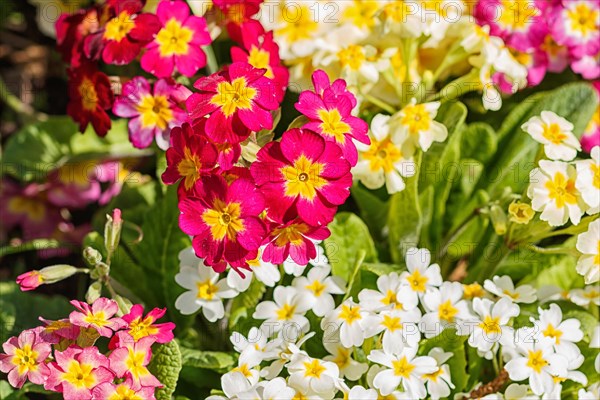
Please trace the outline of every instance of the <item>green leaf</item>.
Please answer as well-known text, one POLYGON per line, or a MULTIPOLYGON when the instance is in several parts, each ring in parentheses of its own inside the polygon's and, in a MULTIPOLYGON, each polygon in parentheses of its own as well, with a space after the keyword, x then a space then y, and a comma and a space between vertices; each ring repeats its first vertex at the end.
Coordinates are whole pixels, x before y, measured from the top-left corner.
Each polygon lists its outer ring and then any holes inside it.
POLYGON ((434 196, 434 187, 429 185, 424 191, 419 194, 419 204, 421 211, 422 215, 421 224, 421 233, 419 242, 421 247, 427 248, 429 249, 434 247, 430 240, 429 231, 433 218, 434 196))
POLYGON ((417 166, 417 173, 412 177, 406 179, 406 186, 404 190, 392 195, 389 202, 390 206, 388 218, 389 240, 390 254, 394 263, 403 263, 404 255, 408 248, 418 245, 420 231, 421 229, 421 210, 418 196, 419 168, 421 156, 417 155, 414 160, 417 166))
POLYGON ((9 385, 8 381, 3 380, 0 380, 0 399, 5 399, 11 394, 15 391, 14 390, 10 384, 9 385))
POLYGON ((389 211, 389 203, 382 200, 373 193, 358 184, 354 184, 351 189, 351 193, 359 208, 361 217, 368 227, 374 238, 379 239, 383 237, 382 233, 386 224, 389 211))
POLYGON ((11 336, 18 334, 22 330, 33 328, 42 325, 37 317, 41 316, 48 319, 58 319, 68 317, 68 315, 73 309, 66 298, 58 295, 50 297, 42 294, 20 291, 19 286, 13 282, 0 282, 0 321, 8 324, 0 329, 0 341, 4 342, 11 336))
POLYGON ((494 197, 500 194, 505 187, 511 187, 515 193, 521 193, 528 183, 530 170, 534 167, 534 161, 540 145, 521 129, 522 124, 534 116, 540 115, 542 111, 551 111, 573 123, 575 136, 580 136, 591 118, 597 106, 597 96, 592 86, 585 83, 573 83, 561 87, 542 96, 537 95, 524 101, 526 103, 533 103, 527 113, 522 109, 518 108, 509 115, 510 125, 502 126, 499 133, 500 141, 498 145, 499 150, 487 168, 478 185, 479 188, 488 188, 488 192, 494 197))
POLYGON ((365 250, 365 261, 376 261, 377 256, 373 240, 366 225, 359 217, 352 213, 346 212, 341 212, 336 215, 333 222, 328 225, 332 235, 324 241, 324 246, 327 257, 332 267, 332 273, 348 281, 352 272, 352 268, 356 265, 358 254, 360 250, 365 250))
POLYGON ((148 367, 149 371, 156 376, 158 380, 162 383, 163 387, 156 390, 155 394, 156 400, 171 400, 171 397, 175 390, 182 366, 182 356, 177 342, 174 340, 168 343, 160 345, 154 350, 152 360, 148 367))
POLYGON ((151 150, 143 150, 135 149, 128 140, 128 134, 127 121, 123 119, 113 122, 113 126, 105 138, 98 137, 91 127, 83 134, 79 133, 77 125, 67 116, 50 116, 47 121, 27 125, 21 130, 10 137, 6 144, 2 161, 2 171, 22 180, 43 180, 49 172, 69 162, 77 162, 87 160, 130 157, 138 157, 151 154, 151 150))
POLYGON ((378 276, 386 275, 391 273, 400 271, 401 267, 398 265, 382 263, 363 263, 362 266, 363 269, 372 273, 378 276))
POLYGON ((485 123, 479 122, 467 125, 461 136, 460 152, 462 160, 468 158, 477 160, 484 164, 494 155, 497 149, 497 136, 491 126, 485 123))
POLYGON ((237 361, 237 357, 233 353, 229 353, 212 351, 201 351, 193 349, 183 348, 181 348, 182 364, 183 366, 213 370, 219 372, 225 372, 234 367, 237 361))

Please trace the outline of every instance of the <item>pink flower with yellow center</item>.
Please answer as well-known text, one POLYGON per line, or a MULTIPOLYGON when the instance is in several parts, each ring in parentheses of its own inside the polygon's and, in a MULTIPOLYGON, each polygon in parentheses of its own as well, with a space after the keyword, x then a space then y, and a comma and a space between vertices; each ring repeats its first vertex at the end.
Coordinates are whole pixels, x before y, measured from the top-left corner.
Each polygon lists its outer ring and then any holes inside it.
POLYGON ((72 300, 71 304, 80 311, 74 311, 70 314, 69 319, 72 324, 85 328, 94 328, 102 336, 107 337, 111 337, 113 333, 127 325, 122 319, 114 316, 118 311, 118 304, 113 300, 101 297, 94 302, 91 306, 84 302, 72 300))
POLYGON ((141 59, 141 65, 144 70, 151 73, 160 78, 165 78, 171 76, 175 67, 182 74, 189 77, 193 76, 198 70, 206 65, 206 55, 200 47, 212 43, 207 28, 206 22, 204 18, 191 15, 188 5, 183 1, 167 1, 159 2, 156 13, 162 26, 152 41, 146 46, 147 50, 141 59))
POLYGON ((128 334, 136 341, 149 336, 159 343, 165 343, 170 342, 173 338, 173 329, 175 328, 175 324, 171 322, 156 324, 155 322, 166 314, 166 308, 161 309, 157 308, 152 309, 146 316, 143 315, 144 309, 142 305, 138 304, 132 306, 130 312, 121 318, 128 324, 127 329, 128 334))
POLYGON ((130 63, 137 57, 144 45, 151 41, 160 28, 160 22, 156 15, 148 13, 141 13, 144 3, 140 0, 118 1, 114 0, 109 2, 108 10, 110 17, 103 28, 87 36, 84 41, 84 50, 87 57, 91 59, 97 59, 101 57, 105 63, 121 65, 130 63))
POLYGON ((171 129, 184 123, 187 119, 187 112, 179 106, 184 103, 191 93, 186 87, 171 80, 163 79, 158 80, 152 89, 147 79, 137 76, 123 86, 122 95, 117 98, 113 106, 113 112, 120 117, 131 118, 128 125, 130 140, 135 147, 142 148, 150 146, 154 138, 161 149, 166 150, 169 146, 171 129))
POLYGON ((117 333, 120 348, 113 350, 109 357, 111 370, 120 378, 132 379, 131 389, 138 390, 143 387, 157 387, 162 385, 157 378, 150 373, 147 366, 152 357, 151 347, 155 340, 151 337, 145 337, 136 341, 126 332, 122 331, 117 333))
MULTIPOLYGON (((590 153, 593 147, 600 146, 600 104, 596 109, 596 110, 591 120, 585 130, 581 138, 581 144, 583 149, 586 153, 590 153)), ((599 103, 600 103, 600 81, 597 81, 592 83, 596 91, 599 103)))
POLYGON ((44 384, 45 389, 62 393, 64 400, 73 400, 90 399, 92 395, 92 390, 97 386, 107 382, 112 382, 114 378, 114 374, 110 371, 108 358, 99 352, 97 348, 92 346, 82 349, 74 346, 67 348, 64 352, 54 351, 55 362, 49 363, 48 366, 50 370, 47 380, 44 384))
POLYGON ((271 224, 270 233, 268 239, 268 243, 265 248, 262 255, 262 260, 276 264, 281 264, 289 257, 299 265, 307 265, 310 260, 316 258, 317 253, 314 240, 324 240, 330 236, 330 232, 325 226, 317 227, 311 226, 299 219, 295 219, 291 221, 283 224, 271 224))
POLYGON ((218 155, 217 150, 200 131, 193 129, 189 124, 185 123, 181 128, 177 127, 172 130, 172 146, 166 151, 167 168, 162 175, 163 182, 167 184, 173 184, 181 180, 180 188, 185 192, 189 192, 201 178, 209 175, 216 165, 218 155))
POLYGON ((595 0, 571 0, 562 2, 562 6, 557 6, 554 10, 551 26, 553 36, 557 43, 568 46, 572 55, 578 58, 584 55, 593 53, 593 50, 598 48, 598 43, 600 40, 600 4, 595 0))
POLYGON ((252 164, 251 171, 256 183, 265 197, 269 217, 278 222, 286 221, 298 216, 308 224, 314 226, 325 225, 333 219, 337 206, 343 203, 349 195, 349 189, 352 183, 349 163, 344 159, 340 147, 334 143, 327 141, 314 132, 306 129, 291 129, 283 134, 281 142, 270 142, 257 153, 257 161, 252 164))
POLYGON ((143 387, 137 390, 133 390, 133 383, 131 379, 128 379, 123 382, 116 384, 110 382, 106 382, 94 388, 92 392, 93 399, 106 400, 155 400, 154 387, 143 387))
POLYGON ((289 71, 281 62, 278 45, 274 42, 272 30, 266 33, 262 25, 254 23, 245 23, 243 26, 244 34, 242 38, 243 48, 235 47, 231 47, 231 56, 233 62, 245 62, 259 69, 266 69, 265 77, 273 80, 277 94, 277 101, 282 102, 289 80, 289 71))
POLYGON ((265 225, 258 216, 264 211, 264 199, 251 180, 241 178, 234 181, 229 185, 222 176, 213 176, 206 178, 198 197, 188 197, 179 201, 180 214, 179 225, 184 232, 194 237, 192 244, 197 256, 204 259, 206 264, 211 266, 218 272, 223 272, 228 262, 233 268, 247 267, 247 261, 255 258, 258 250, 266 234, 265 225))
POLYGON ((42 340, 34 330, 25 330, 17 337, 12 337, 5 342, 2 346, 4 353, 0 353, 0 371, 7 374, 9 383, 14 387, 19 388, 24 384, 27 379, 33 383, 40 385, 44 383, 49 370, 45 363, 45 361, 51 353, 51 349, 50 345, 42 340))
POLYGON ((206 125, 206 132, 209 137, 216 142, 238 143, 246 139, 252 131, 259 131, 263 129, 271 129, 273 125, 273 119, 270 111, 278 108, 277 94, 272 80, 265 77, 266 69, 257 69, 246 63, 237 62, 220 72, 207 77, 200 78, 193 86, 200 92, 191 95, 187 100, 186 105, 193 119, 199 119, 209 115, 206 125))

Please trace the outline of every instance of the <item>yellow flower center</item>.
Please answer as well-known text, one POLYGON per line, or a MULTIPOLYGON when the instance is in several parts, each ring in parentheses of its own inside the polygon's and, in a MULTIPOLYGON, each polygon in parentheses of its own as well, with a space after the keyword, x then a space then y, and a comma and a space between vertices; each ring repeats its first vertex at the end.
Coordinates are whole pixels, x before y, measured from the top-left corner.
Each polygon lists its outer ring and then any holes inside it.
POLYGON ((197 298, 204 300, 212 300, 215 296, 218 291, 218 286, 214 285, 210 278, 206 280, 201 282, 197 282, 196 287, 197 285, 197 298))
POLYGON ((391 332, 402 329, 401 318, 397 316, 392 316, 385 314, 381 323, 385 328, 391 332))
POLYGON ((237 202, 225 203, 219 199, 215 199, 212 209, 208 209, 203 212, 202 217, 203 221, 211 228, 211 234, 216 241, 223 240, 226 235, 229 240, 234 241, 236 240, 237 234, 245 229, 241 217, 241 205, 237 202))
POLYGON ((563 208, 567 204, 577 204, 577 191, 575 187, 575 183, 573 179, 567 179, 562 173, 558 172, 555 175, 553 180, 546 182, 545 186, 548 191, 549 198, 555 201, 557 208, 563 208))
POLYGON ((407 379, 410 377, 411 372, 415 369, 415 365, 411 364, 404 355, 400 360, 396 360, 392 361, 392 364, 394 375, 407 379))
POLYGON ((346 366, 350 364, 351 359, 350 354, 350 349, 347 349, 341 346, 339 346, 337 350, 337 352, 336 356, 333 360, 334 363, 341 369, 345 368, 346 366))
POLYGON ((501 333, 501 329, 499 323, 499 317, 491 317, 490 315, 486 315, 484 319, 479 325, 479 326, 487 335, 494 334, 499 334, 501 333))
POLYGON ((397 299, 396 293, 392 290, 388 290, 385 295, 381 300, 381 302, 385 305, 393 305, 395 309, 403 309, 403 305, 397 299))
POLYGON ((484 295, 484 291, 482 287, 482 286, 477 283, 471 283, 473 284, 469 284, 463 285, 463 293, 464 298, 468 299, 472 299, 478 297, 483 297, 484 295))
POLYGON ((171 18, 158 33, 155 39, 158 44, 159 52, 161 57, 179 56, 187 54, 189 49, 189 44, 193 37, 193 32, 190 28, 184 27, 176 18, 171 18))
POLYGON ((591 164, 591 168, 593 175, 593 185, 598 189, 600 189, 600 165, 596 164, 591 164))
POLYGON ((142 126, 143 128, 152 127, 157 127, 162 130, 166 129, 169 122, 173 119, 173 115, 167 97, 163 95, 155 95, 157 96, 147 95, 142 98, 140 102, 136 107, 137 111, 140 113, 142 126))
POLYGON ((316 297, 320 297, 326 288, 326 285, 325 285, 318 280, 315 280, 310 284, 305 287, 307 289, 311 291, 316 297))
POLYGON ((311 11, 307 6, 298 6, 297 3, 295 7, 284 7, 280 16, 280 22, 282 22, 286 25, 281 28, 275 30, 275 35, 279 37, 284 37, 288 43, 293 43, 299 41, 299 40, 310 39, 312 34, 318 29, 318 23, 315 18, 313 18, 311 11))
POLYGON ((303 235, 307 233, 309 229, 308 225, 301 223, 295 223, 285 227, 278 227, 273 230, 272 235, 276 237, 275 243, 278 247, 282 247, 289 243, 295 246, 300 245, 303 241, 303 235))
POLYGON ((177 170, 180 175, 184 178, 184 185, 186 190, 190 190, 194 185, 196 181, 200 178, 200 170, 202 166, 202 162, 196 154, 192 154, 191 150, 187 146, 184 149, 184 156, 181 161, 177 165, 177 170))
POLYGON ((84 110, 90 111, 94 111, 96 109, 98 101, 98 96, 95 87, 94 83, 88 78, 83 78, 78 88, 79 93, 81 97, 82 106, 84 110))
POLYGON ((274 74, 270 65, 270 55, 268 51, 252 46, 249 52, 248 63, 254 67, 258 69, 265 69, 267 70, 264 76, 270 79, 274 79, 274 74))
POLYGON ((252 101, 257 94, 257 90, 251 87, 247 86, 247 80, 243 77, 238 77, 231 82, 222 82, 217 85, 217 92, 211 99, 211 103, 221 107, 221 110, 226 117, 229 117, 235 113, 238 109, 247 110, 252 109, 252 101))
POLYGON ((425 380, 429 380, 435 382, 436 382, 440 375, 442 375, 443 371, 443 369, 442 368, 438 368, 435 372, 427 374, 425 374, 421 377, 425 380))
POLYGON ((21 376, 29 371, 35 371, 38 369, 37 358, 39 354, 35 351, 33 351, 31 345, 27 344, 20 348, 15 349, 15 354, 12 359, 12 363, 18 368, 18 372, 20 376, 21 376))
POLYGON ((338 57, 342 66, 342 67, 349 66, 353 70, 358 70, 366 59, 365 53, 362 47, 357 45, 352 45, 338 52, 338 57))
POLYGON ((294 165, 281 168, 281 172, 285 181, 285 195, 289 197, 295 197, 299 195, 303 198, 309 200, 313 200, 316 195, 316 190, 324 187, 328 182, 320 176, 324 168, 324 164, 313 162, 303 155, 294 160, 294 165))
POLYGON ((292 319, 295 313, 296 306, 285 303, 283 306, 276 311, 277 319, 279 320, 288 321, 292 319))
POLYGON ((61 375, 62 380, 67 382, 73 386, 78 389, 84 388, 89 389, 93 388, 97 383, 96 378, 92 371, 94 367, 90 364, 85 363, 81 364, 75 360, 71 360, 67 368, 67 371, 61 375))
POLYGON ((90 311, 84 318, 83 320, 88 323, 95 326, 102 327, 108 324, 108 322, 105 314, 104 311, 99 311, 96 313, 94 313, 90 311))
POLYGON ((233 369, 232 372, 239 372, 243 374, 246 378, 251 378, 252 376, 252 372, 247 363, 244 363, 239 366, 233 369))
POLYGON ((115 392, 108 397, 107 400, 143 400, 143 398, 138 395, 130 388, 126 386, 120 385, 116 388, 115 392))
POLYGON ((554 339, 556 344, 560 344, 560 339, 563 334, 563 332, 555 328, 552 324, 548 324, 547 328, 542 332, 544 336, 553 338, 554 339))
POLYGON ((147 375, 148 371, 144 365, 143 366, 146 355, 146 353, 140 351, 136 352, 131 349, 128 350, 129 353, 125 363, 129 371, 133 376, 137 378, 147 375))
POLYGON ((567 9, 567 16, 570 22, 570 26, 573 31, 580 33, 581 36, 586 37, 590 34, 595 32, 599 29, 597 23, 599 16, 599 11, 590 7, 585 2, 581 2, 573 9, 567 9))
POLYGON ((131 19, 131 15, 126 11, 122 11, 118 16, 110 20, 106 24, 105 31, 103 35, 104 39, 109 40, 115 41, 119 42, 126 37, 129 32, 135 27, 135 22, 131 19))
POLYGON ((422 273, 418 269, 416 270, 415 270, 413 274, 406 277, 406 279, 410 285, 412 290, 418 292, 425 292, 426 288, 426 284, 428 280, 429 279, 425 276, 420 274, 422 273))
POLYGON ((543 357, 542 351, 540 350, 533 351, 529 350, 528 353, 528 359, 526 365, 537 373, 539 374, 542 370, 548 363, 543 357))
POLYGON ((314 360, 310 362, 304 362, 305 372, 304 374, 305 378, 315 378, 319 379, 322 374, 326 369, 317 359, 314 360))
POLYGON ((362 319, 360 312, 360 306, 350 306, 346 304, 343 304, 340 311, 339 318, 345 322, 350 325, 357 321, 362 319))
POLYGON ((559 125, 555 123, 548 124, 550 125, 544 124, 543 127, 543 137, 550 141, 552 143, 557 145, 562 143, 567 137, 567 136, 561 129, 559 125))
POLYGON ((521 295, 517 292, 513 292, 507 289, 504 289, 503 292, 503 294, 507 295, 509 297, 514 300, 518 300, 520 296, 521 295))
POLYGON ((389 139, 385 139, 380 142, 372 138, 370 148, 362 155, 371 163, 369 164, 371 171, 378 171, 383 169, 386 174, 394 170, 394 164, 402 158, 401 150, 389 139))
POLYGON ((447 301, 441 304, 438 308, 438 314, 440 319, 452 323, 454 320, 455 315, 458 313, 458 309, 452 305, 451 301, 447 299, 447 301))
POLYGON ((142 320, 142 318, 138 317, 129 324, 129 332, 136 342, 137 341, 144 337, 157 334, 159 329, 152 325, 153 321, 151 317, 147 317, 142 320))
POLYGON ((521 30, 530 24, 533 17, 537 15, 539 11, 535 6, 531 0, 502 0, 500 13, 498 21, 500 25, 515 30, 521 30))
POLYGON ((347 123, 343 122, 340 114, 337 108, 331 109, 333 110, 320 109, 317 113, 322 122, 320 126, 324 135, 335 138, 335 141, 343 144, 346 140, 344 135, 351 132, 351 128, 347 123))
POLYGON ((343 18, 347 20, 352 20, 353 25, 362 28, 370 28, 374 26, 375 22, 375 15, 379 9, 379 5, 377 2, 367 1, 354 0, 353 5, 346 8, 343 14, 343 18))
POLYGON ((390 19, 394 22, 399 23, 406 23, 408 17, 414 14, 414 9, 408 4, 404 1, 394 1, 386 4, 383 9, 383 12, 386 18, 390 19))
POLYGON ((401 123, 403 126, 408 127, 410 134, 417 134, 423 131, 429 130, 431 125, 432 120, 428 112, 423 104, 418 104, 414 105, 408 105, 402 110, 403 116, 401 123))
POLYGON ((525 224, 529 223, 534 216, 535 212, 529 204, 521 203, 511 203, 508 209, 511 221, 520 224, 525 224))
POLYGON ((10 211, 15 214, 26 214, 28 218, 33 221, 40 221, 44 219, 46 210, 43 202, 36 199, 29 198, 21 196, 15 196, 9 200, 7 206, 10 211))

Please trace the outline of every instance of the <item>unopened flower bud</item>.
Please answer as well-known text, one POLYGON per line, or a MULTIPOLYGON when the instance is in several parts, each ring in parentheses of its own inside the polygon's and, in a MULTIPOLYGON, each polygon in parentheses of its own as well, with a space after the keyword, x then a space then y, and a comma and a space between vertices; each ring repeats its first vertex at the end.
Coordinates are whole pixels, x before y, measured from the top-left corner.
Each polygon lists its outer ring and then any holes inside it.
POLYGON ((94 266, 98 264, 98 263, 102 261, 102 256, 99 251, 89 246, 85 248, 83 252, 83 256, 86 261, 89 265, 94 266))
POLYGON ((43 268, 39 271, 41 275, 44 284, 49 284, 57 282, 67 278, 75 274, 79 270, 75 267, 70 265, 56 265, 43 268))
POLYGON ((107 214, 107 220, 104 233, 105 239, 105 247, 109 253, 113 253, 118 246, 120 238, 121 229, 123 221, 121 217, 121 210, 117 208, 113 210, 112 216, 107 214))
POLYGON ((16 282, 20 287, 21 291, 28 291, 33 290, 42 284, 43 280, 41 275, 39 271, 34 270, 22 274, 17 277, 16 282))
POLYGON ((490 211, 490 216, 492 224, 497 235, 504 235, 507 230, 507 223, 508 219, 504 211, 500 206, 496 205, 492 205, 490 211))
POLYGON ((100 262, 96 264, 96 268, 94 268, 90 274, 91 279, 98 279, 109 274, 110 270, 109 266, 103 262, 100 262))
POLYGON ((92 303, 98 299, 101 295, 102 288, 102 284, 98 281, 91 283, 86 293, 86 300, 88 303, 92 303))

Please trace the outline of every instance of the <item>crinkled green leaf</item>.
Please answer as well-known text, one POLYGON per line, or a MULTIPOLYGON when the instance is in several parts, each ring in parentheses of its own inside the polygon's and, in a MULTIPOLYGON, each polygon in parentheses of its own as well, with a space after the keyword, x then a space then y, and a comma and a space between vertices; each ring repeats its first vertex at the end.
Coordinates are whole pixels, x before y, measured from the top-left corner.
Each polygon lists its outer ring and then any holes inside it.
POLYGON ((378 276, 386 275, 395 272, 399 272, 402 268, 398 265, 382 263, 363 263, 362 266, 363 269, 372 273, 378 276))
POLYGON ((375 239, 383 237, 383 231, 387 223, 387 219, 389 210, 389 204, 378 197, 372 192, 361 186, 358 184, 354 184, 351 189, 351 193, 353 198, 356 202, 360 211, 360 216, 369 228, 372 234, 375 239))
POLYGON ((375 246, 368 229, 364 222, 355 214, 347 212, 341 212, 336 215, 334 221, 327 226, 331 232, 331 236, 325 240, 324 245, 326 254, 331 265, 333 274, 339 276, 348 281, 352 272, 352 268, 356 265, 357 257, 360 250, 365 250, 365 261, 376 261, 377 257, 375 246))
POLYGON ((206 369, 222 372, 229 370, 234 367, 238 357, 231 353, 212 351, 201 351, 193 349, 181 348, 182 365, 186 367, 190 367, 206 369))
POLYGON ((156 400, 170 400, 176 388, 180 372, 182 368, 182 356, 177 342, 174 340, 169 343, 158 345, 153 352, 152 360, 148 367, 149 371, 162 383, 163 387, 156 390, 155 394, 156 400))
POLYGON ((467 125, 462 133, 460 148, 461 159, 473 159, 485 164, 495 153, 497 149, 497 144, 498 138, 492 127, 488 124, 480 122, 467 125))

